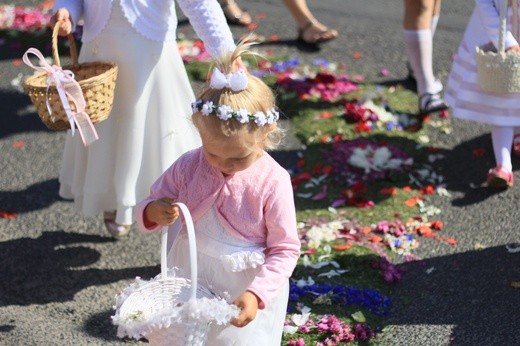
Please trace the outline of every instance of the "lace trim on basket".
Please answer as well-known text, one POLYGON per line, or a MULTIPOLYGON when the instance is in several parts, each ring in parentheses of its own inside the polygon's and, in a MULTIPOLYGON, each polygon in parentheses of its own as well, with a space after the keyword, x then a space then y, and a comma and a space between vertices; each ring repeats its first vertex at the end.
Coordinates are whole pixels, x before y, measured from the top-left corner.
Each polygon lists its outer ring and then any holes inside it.
POLYGON ((227 271, 233 272, 237 272, 252 268, 255 268, 265 263, 265 254, 260 250, 255 251, 242 251, 233 253, 228 255, 223 255, 219 257, 224 266, 227 271))
POLYGON ((191 281, 181 278, 174 278, 174 271, 170 270, 166 278, 162 278, 160 274, 148 281, 136 277, 135 281, 116 296, 115 313, 112 317, 112 323, 118 326, 117 335, 121 338, 126 336, 136 339, 147 337, 157 329, 182 327, 184 329, 187 324, 191 324, 201 328, 206 328, 211 322, 220 325, 225 325, 239 314, 239 309, 234 305, 228 303, 225 299, 218 297, 200 297, 186 301, 175 296, 180 286, 189 286, 191 281))

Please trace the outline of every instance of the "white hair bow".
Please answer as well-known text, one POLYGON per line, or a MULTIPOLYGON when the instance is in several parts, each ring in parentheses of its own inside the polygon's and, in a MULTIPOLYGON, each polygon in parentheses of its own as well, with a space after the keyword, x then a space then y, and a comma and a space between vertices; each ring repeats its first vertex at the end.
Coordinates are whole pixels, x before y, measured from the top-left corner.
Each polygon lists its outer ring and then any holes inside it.
POLYGON ((248 82, 247 76, 243 70, 239 70, 225 75, 217 68, 214 68, 210 81, 210 87, 213 89, 221 89, 226 87, 236 92, 246 89, 248 82))

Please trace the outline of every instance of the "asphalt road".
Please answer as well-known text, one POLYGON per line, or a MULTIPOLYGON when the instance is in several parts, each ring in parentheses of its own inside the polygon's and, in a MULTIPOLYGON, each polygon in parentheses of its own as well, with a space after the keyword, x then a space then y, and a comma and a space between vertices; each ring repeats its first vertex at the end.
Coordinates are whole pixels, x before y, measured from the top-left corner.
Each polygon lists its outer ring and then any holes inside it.
MULTIPOLYGON (((10 83, 21 73, 27 75, 32 72, 24 66, 13 65, 12 59, 21 57, 22 53, 5 46, 0 46, 0 211, 17 212, 15 219, 0 219, 0 345, 121 345, 110 322, 114 295, 136 276, 151 277, 158 273, 159 239, 134 232, 124 241, 114 241, 108 237, 100 219, 83 218, 73 211, 72 204, 58 197, 58 175, 64 139, 64 133, 47 131, 35 114, 27 96, 10 83)), ((432 133, 431 140, 446 157, 437 163, 437 170, 444 175, 450 197, 435 197, 434 202, 441 210, 446 234, 460 240, 457 246, 425 241, 417 251, 424 261, 403 265, 407 270, 403 280, 394 290, 394 308, 382 345, 520 345, 520 291, 511 287, 511 281, 520 281, 520 254, 509 253, 505 247, 520 242, 520 233, 517 223, 520 218, 518 205, 520 189, 516 187, 499 193, 469 186, 473 183, 480 183, 493 163, 491 143, 487 127, 452 119, 452 134, 432 133), (486 148, 485 156, 477 159, 471 154, 474 148, 486 148)), ((280 40, 260 48, 298 56, 307 61, 320 57, 346 64, 351 72, 364 74, 367 81, 388 84, 403 83, 406 77, 405 56, 401 30, 402 0, 309 0, 309 5, 318 19, 339 31, 340 37, 315 51, 297 44, 295 25, 281 1, 237 0, 253 14, 265 14, 265 18, 258 21, 257 33, 268 36, 276 34, 280 40), (390 76, 380 78, 379 70, 384 67, 390 71, 390 76), (363 52, 363 59, 353 59, 352 52, 363 52)), ((458 45, 473 5, 471 0, 445 1, 434 43, 434 70, 444 82, 450 70, 451 58, 458 45)), ((182 21, 179 30, 189 37, 193 34, 186 22, 182 21)), ((39 2, 30 0, 19 0, 16 4, 31 5, 39 2)), ((246 31, 239 28, 232 28, 237 37, 246 31)), ((520 160, 514 159, 515 170, 520 166, 520 160)))

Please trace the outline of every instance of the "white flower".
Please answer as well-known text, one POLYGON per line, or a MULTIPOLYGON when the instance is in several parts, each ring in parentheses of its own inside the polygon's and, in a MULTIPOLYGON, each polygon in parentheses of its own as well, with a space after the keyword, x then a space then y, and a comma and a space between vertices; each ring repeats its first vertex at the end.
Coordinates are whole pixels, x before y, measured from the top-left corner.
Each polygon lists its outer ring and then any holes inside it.
POLYGON ((312 226, 308 231, 306 235, 308 241, 309 247, 319 247, 322 241, 327 242, 333 241, 337 238, 338 234, 338 230, 331 227, 327 225, 321 226, 312 226))
POLYGON ((249 122, 249 115, 248 111, 244 109, 241 109, 236 112, 236 117, 235 117, 240 123, 244 124, 249 122))
POLYGON ((392 155, 390 151, 387 147, 380 147, 375 150, 375 151, 373 155, 373 161, 374 161, 373 165, 374 165, 376 169, 381 168, 385 168, 392 155))
POLYGON ((267 122, 268 124, 272 124, 276 122, 279 118, 279 112, 273 109, 267 112, 267 122))
POLYGON ((267 122, 267 118, 265 114, 266 113, 260 112, 256 112, 254 115, 254 119, 255 123, 259 126, 264 126, 267 122))
POLYGON ((314 285, 315 281, 309 276, 308 276, 307 280, 303 279, 299 279, 296 284, 297 286, 301 288, 307 286, 314 285))
POLYGON ((297 332, 299 327, 297 326, 285 325, 283 328, 283 332, 286 334, 293 334, 297 332))
POLYGON ((232 116, 232 109, 230 106, 224 105, 220 105, 222 106, 219 106, 217 111, 217 115, 220 119, 225 121, 230 119, 232 116))
POLYGON ((370 163, 367 159, 367 155, 368 149, 366 148, 361 148, 357 147, 356 149, 355 147, 351 156, 348 160, 348 163, 352 165, 353 166, 364 169, 367 174, 370 171, 371 167, 370 163))
POLYGON ((384 167, 382 168, 394 170, 395 169, 399 169, 402 165, 403 167, 403 161, 402 159, 398 159, 394 158, 389 160, 388 161, 384 167))
POLYGON ((309 318, 310 314, 311 313, 305 313, 301 314, 293 314, 291 317, 291 321, 297 326, 302 326, 306 324, 309 318))
POLYGON ((207 101, 209 102, 205 102, 202 107, 201 112, 204 116, 206 116, 210 115, 213 111, 213 102, 211 101, 207 101))
POLYGON ((193 114, 194 113, 195 113, 199 111, 199 105, 203 103, 202 102, 201 100, 198 100, 196 101, 191 104, 193 114))

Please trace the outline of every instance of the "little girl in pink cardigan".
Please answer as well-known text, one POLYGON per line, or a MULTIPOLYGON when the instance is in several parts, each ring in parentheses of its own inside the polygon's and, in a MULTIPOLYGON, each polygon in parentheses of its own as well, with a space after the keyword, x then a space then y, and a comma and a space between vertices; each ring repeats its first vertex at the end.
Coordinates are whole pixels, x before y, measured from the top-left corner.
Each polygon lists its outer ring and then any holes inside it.
MULTIPOLYGON (((208 338, 210 345, 280 345, 288 300, 289 280, 300 254, 300 243, 296 228, 296 217, 290 175, 265 150, 279 143, 281 132, 277 126, 278 115, 272 90, 261 80, 243 71, 231 72, 233 62, 247 51, 248 45, 240 45, 234 52, 221 58, 216 64, 209 82, 192 105, 193 113, 192 119, 202 139, 202 147, 185 153, 154 183, 149 196, 136 206, 136 218, 139 228, 145 232, 152 232, 173 223, 178 216, 178 209, 170 204, 178 201, 186 204, 190 210, 194 221, 197 241, 199 281, 216 292, 230 297, 230 301, 241 309, 240 315, 228 326, 212 326, 208 338)), ((181 232, 168 253, 168 265, 177 267, 189 274, 188 240, 185 232, 181 232)))

